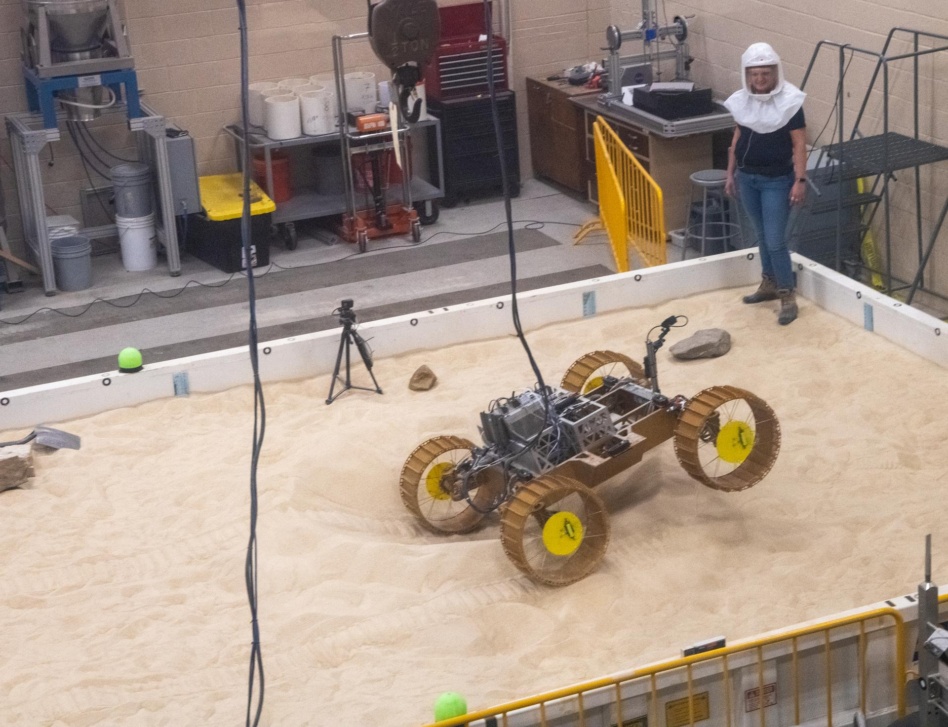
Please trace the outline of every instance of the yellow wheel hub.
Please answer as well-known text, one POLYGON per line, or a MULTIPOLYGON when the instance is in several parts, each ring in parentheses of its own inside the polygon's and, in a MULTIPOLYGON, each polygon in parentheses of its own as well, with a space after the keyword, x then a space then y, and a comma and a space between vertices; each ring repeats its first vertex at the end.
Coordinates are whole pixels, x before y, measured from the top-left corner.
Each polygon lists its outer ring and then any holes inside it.
POLYGON ((441 481, 444 475, 453 468, 453 464, 449 462, 442 462, 431 467, 425 478, 425 487, 428 493, 433 499, 440 500, 445 500, 450 499, 450 495, 441 487, 441 481))
POLYGON ((581 545, 583 538, 583 526, 580 520, 573 512, 562 511, 554 514, 547 520, 543 527, 542 536, 543 543, 547 550, 554 555, 561 556, 567 556, 573 554, 581 545))
POLYGON ((584 395, 602 386, 605 379, 601 376, 597 376, 589 379, 584 386, 582 392, 584 395))
POLYGON ((734 464, 740 464, 748 457, 753 448, 754 440, 754 431, 748 423, 742 421, 734 420, 729 422, 720 429, 716 442, 717 451, 722 460, 734 464))

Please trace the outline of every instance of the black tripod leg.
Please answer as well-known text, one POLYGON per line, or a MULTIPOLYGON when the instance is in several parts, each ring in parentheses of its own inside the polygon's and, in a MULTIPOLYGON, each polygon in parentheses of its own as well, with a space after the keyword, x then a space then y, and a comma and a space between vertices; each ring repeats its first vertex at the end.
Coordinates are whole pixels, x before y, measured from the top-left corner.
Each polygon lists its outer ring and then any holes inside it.
MULTIPOLYGON (((334 399, 333 392, 339 377, 339 373, 343 354, 343 349, 346 348, 347 358, 347 378, 348 376, 348 348, 347 346, 348 340, 345 330, 340 340, 340 344, 335 363, 330 390, 325 404, 331 404, 334 399)), ((344 391, 348 388, 348 384, 343 390, 344 391)))

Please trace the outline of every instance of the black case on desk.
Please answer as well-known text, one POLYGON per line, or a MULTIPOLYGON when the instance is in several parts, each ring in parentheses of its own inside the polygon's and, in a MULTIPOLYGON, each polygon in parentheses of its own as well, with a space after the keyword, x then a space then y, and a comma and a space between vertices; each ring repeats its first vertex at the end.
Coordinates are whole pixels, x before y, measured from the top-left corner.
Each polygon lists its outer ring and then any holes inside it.
POLYGON ((633 93, 633 107, 668 120, 688 118, 709 114, 714 110, 711 89, 695 89, 691 91, 651 91, 646 88, 634 88, 633 93))

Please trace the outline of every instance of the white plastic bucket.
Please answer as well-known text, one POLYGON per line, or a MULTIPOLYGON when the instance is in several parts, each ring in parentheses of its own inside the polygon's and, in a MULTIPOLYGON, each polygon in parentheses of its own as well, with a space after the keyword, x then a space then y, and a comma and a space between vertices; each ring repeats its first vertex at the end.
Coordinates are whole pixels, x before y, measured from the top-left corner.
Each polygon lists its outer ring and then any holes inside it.
POLYGON ((335 127, 335 121, 331 103, 331 97, 326 88, 313 86, 311 90, 306 91, 300 94, 300 98, 302 122, 302 130, 305 135, 313 136, 327 134, 333 131, 335 127))
POLYGON ((289 92, 285 89, 278 88, 268 89, 261 92, 260 91, 262 111, 262 121, 260 125, 265 129, 267 124, 266 109, 266 99, 273 96, 285 95, 289 92))
POLYGON ((278 84, 280 88, 286 89, 287 91, 291 91, 297 87, 307 85, 310 83, 309 78, 299 77, 294 77, 281 80, 278 84))
POLYGON ((376 112, 377 102, 377 89, 374 72, 352 72, 344 75, 347 106, 347 111, 368 114, 376 112))
POLYGON ((339 110, 335 78, 334 74, 328 73, 312 75, 309 80, 311 84, 321 86, 325 88, 329 97, 329 105, 333 129, 338 128, 338 114, 339 110))
POLYGON ((265 109, 263 92, 278 89, 278 84, 274 82, 265 81, 249 84, 248 89, 248 99, 249 123, 254 126, 263 127, 265 122, 265 109))
POLYGON ((296 138, 302 135, 300 104, 297 96, 288 93, 282 95, 270 96, 265 99, 266 109, 266 123, 267 135, 273 140, 284 140, 296 138))
POLYGON ((123 267, 130 272, 145 271, 153 269, 157 264, 157 240, 155 228, 155 217, 152 213, 141 217, 128 217, 116 216, 116 225, 118 229, 123 267))

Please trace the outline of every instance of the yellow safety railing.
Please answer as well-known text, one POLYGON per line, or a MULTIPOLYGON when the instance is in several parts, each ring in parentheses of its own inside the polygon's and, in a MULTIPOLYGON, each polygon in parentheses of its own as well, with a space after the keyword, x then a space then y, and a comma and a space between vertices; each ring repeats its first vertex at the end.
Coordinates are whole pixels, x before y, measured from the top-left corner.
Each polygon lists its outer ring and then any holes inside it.
POLYGON ((594 124, 594 135, 599 203, 601 224, 607 232, 619 273, 629 271, 629 247, 633 247, 646 267, 666 263, 666 231, 662 190, 608 124, 600 116, 594 124))
MULTIPOLYGON (((607 724, 634 726, 641 716, 623 714, 623 702, 630 694, 647 695, 648 705, 647 725, 659 724, 659 681, 666 680, 664 688, 685 686, 687 699, 675 700, 686 706, 679 713, 679 724, 692 726, 709 718, 707 713, 697 714, 698 709, 707 709, 707 694, 702 702, 695 699, 695 671, 701 670, 701 689, 707 691, 709 668, 723 687, 726 719, 715 719, 713 724, 734 727, 732 696, 732 669, 756 667, 759 726, 766 727, 765 662, 789 654, 793 725, 814 719, 820 715, 803 714, 804 692, 801 688, 801 677, 812 677, 812 673, 801 673, 800 652, 813 653, 815 642, 821 642, 823 657, 823 680, 827 725, 833 727, 834 662, 833 637, 855 638, 857 651, 858 708, 866 714, 869 676, 867 657, 869 637, 867 623, 877 619, 890 619, 895 644, 891 657, 891 689, 899 718, 905 715, 906 631, 902 615, 894 608, 878 608, 857 614, 750 640, 705 653, 666 661, 619 676, 607 677, 441 721, 427 727, 453 727, 492 718, 499 727, 507 727, 509 714, 532 706, 538 709, 535 724, 546 727, 549 718, 559 724, 567 709, 574 717, 574 725, 597 724, 603 708, 602 690, 611 689, 614 693, 608 708, 612 710, 607 724), (562 700, 571 700, 565 709, 562 700)), ((524 716, 519 714, 517 723, 522 725, 524 716)), ((871 632, 878 633, 882 627, 873 627, 871 632)))

